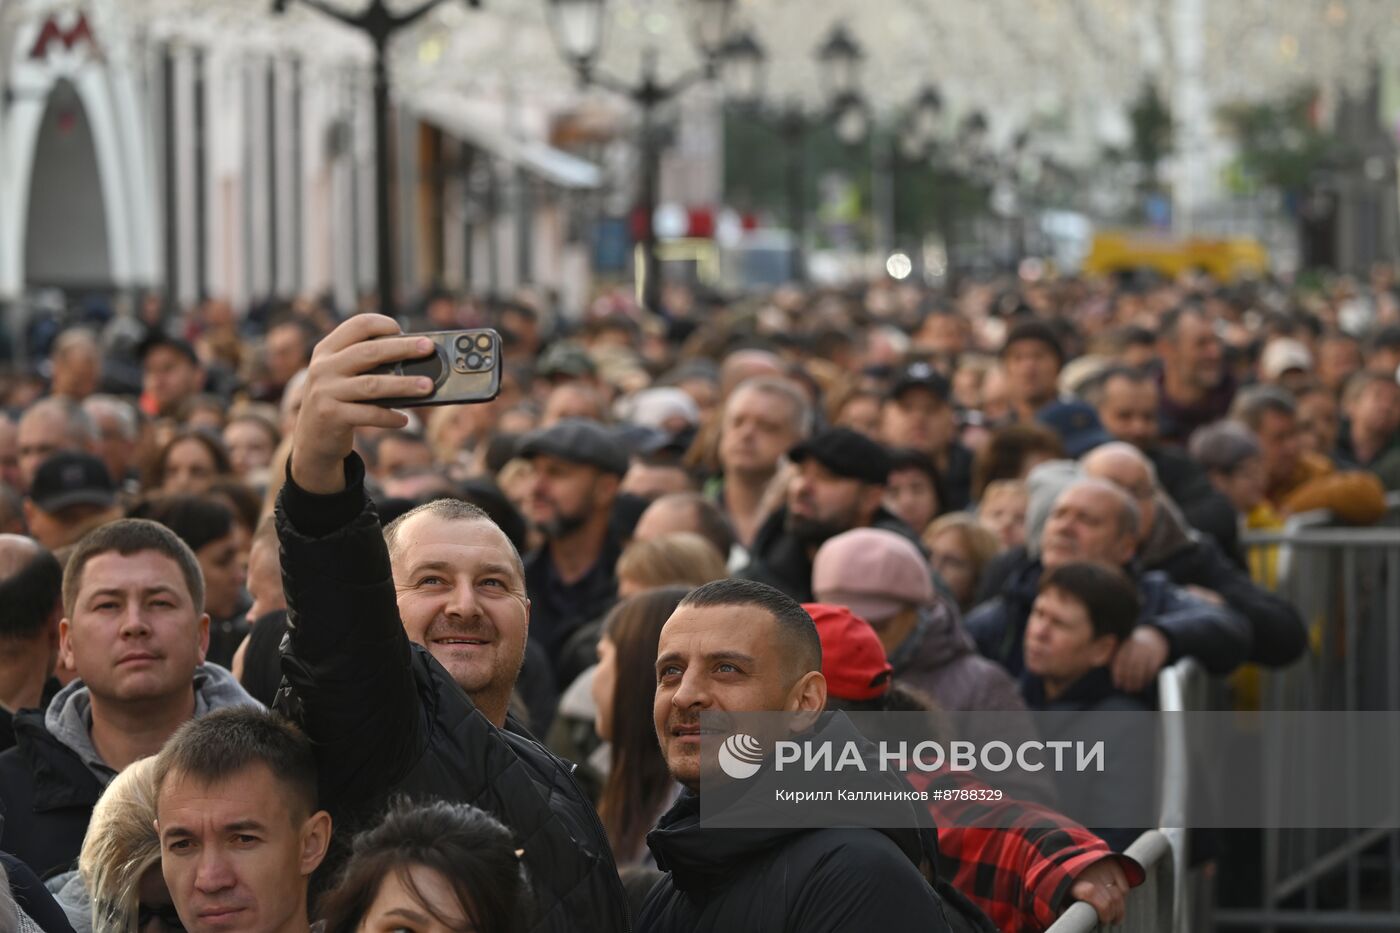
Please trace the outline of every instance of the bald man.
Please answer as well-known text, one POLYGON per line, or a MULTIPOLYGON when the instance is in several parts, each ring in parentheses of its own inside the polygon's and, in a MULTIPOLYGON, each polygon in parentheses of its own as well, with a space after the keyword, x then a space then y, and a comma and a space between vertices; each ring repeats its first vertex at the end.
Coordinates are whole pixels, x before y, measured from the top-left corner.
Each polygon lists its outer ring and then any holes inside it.
POLYGON ((720 382, 721 396, 726 399, 739 386, 748 380, 763 377, 785 377, 786 369, 780 357, 769 351, 753 349, 735 351, 726 356, 720 367, 720 382))
POLYGON ((1137 557, 1143 570, 1163 572, 1175 583, 1199 597, 1229 606, 1249 621, 1252 635, 1249 661, 1270 666, 1286 666, 1300 657, 1306 648, 1306 633, 1302 618, 1288 602, 1255 586, 1244 572, 1226 558, 1211 536, 1196 532, 1185 524, 1174 504, 1158 487, 1154 466, 1136 446, 1117 441, 1095 449, 1081 460, 1083 474, 1111 482, 1129 494, 1138 505, 1142 518, 1137 557))
POLYGON ((13 717, 18 710, 45 706, 61 685, 53 676, 59 649, 59 621, 62 616, 61 597, 62 570, 54 556, 30 538, 9 534, 0 535, 0 622, 0 751, 14 746, 13 717))

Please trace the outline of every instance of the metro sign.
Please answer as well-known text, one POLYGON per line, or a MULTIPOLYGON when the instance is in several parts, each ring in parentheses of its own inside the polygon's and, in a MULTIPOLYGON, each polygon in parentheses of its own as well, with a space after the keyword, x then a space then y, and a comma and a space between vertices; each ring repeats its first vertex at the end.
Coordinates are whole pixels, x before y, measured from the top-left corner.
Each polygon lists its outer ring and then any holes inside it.
POLYGON ((30 60, 44 60, 48 58, 52 44, 58 42, 67 50, 72 51, 80 42, 86 42, 96 52, 98 47, 85 13, 80 12, 71 26, 67 28, 60 26, 56 16, 49 17, 44 24, 29 54, 30 60))

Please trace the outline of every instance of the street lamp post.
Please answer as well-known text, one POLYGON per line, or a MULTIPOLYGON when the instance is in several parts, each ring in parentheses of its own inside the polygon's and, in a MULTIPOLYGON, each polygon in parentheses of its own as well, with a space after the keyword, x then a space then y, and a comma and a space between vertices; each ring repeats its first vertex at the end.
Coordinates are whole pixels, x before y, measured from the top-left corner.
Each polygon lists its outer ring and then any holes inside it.
POLYGON ((753 117, 770 125, 783 142, 788 158, 786 181, 787 217, 793 240, 790 262, 792 279, 799 282, 805 281, 806 202, 806 144, 812 121, 800 104, 794 103, 771 111, 765 110, 762 99, 765 82, 766 52, 750 32, 745 31, 732 38, 721 52, 721 74, 726 88, 726 97, 753 117))
POLYGON ((694 84, 716 77, 716 62, 728 39, 734 0, 690 0, 693 39, 702 54, 704 65, 665 83, 659 78, 656 48, 649 48, 644 52, 642 73, 638 83, 628 83, 599 71, 595 64, 603 45, 606 0, 549 0, 550 24, 561 55, 574 68, 582 84, 598 86, 631 100, 640 109, 642 122, 639 145, 642 166, 639 199, 642 227, 643 263, 641 293, 644 305, 653 312, 660 311, 661 281, 660 260, 654 219, 659 197, 662 142, 656 112, 694 84))
MULTIPOLYGON (((374 48, 374 82, 373 91, 377 255, 377 284, 381 312, 392 315, 396 306, 396 298, 393 253, 390 152, 388 54, 389 45, 396 34, 415 23, 446 0, 425 0, 407 12, 399 14, 392 13, 384 0, 372 0, 361 13, 351 14, 331 6, 323 0, 298 0, 304 4, 366 35, 374 48)), ((273 13, 284 14, 294 0, 273 0, 273 13)), ((479 8, 482 0, 464 0, 471 8, 479 8)))

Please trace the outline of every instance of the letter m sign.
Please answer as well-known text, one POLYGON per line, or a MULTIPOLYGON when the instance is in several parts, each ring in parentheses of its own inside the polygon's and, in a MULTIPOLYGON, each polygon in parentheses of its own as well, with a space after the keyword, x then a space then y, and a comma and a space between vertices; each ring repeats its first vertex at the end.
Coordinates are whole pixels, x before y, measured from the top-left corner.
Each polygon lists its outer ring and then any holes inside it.
POLYGON ((81 42, 86 42, 96 51, 97 44, 85 14, 80 12, 71 26, 66 29, 59 25, 57 16, 50 16, 44 24, 29 54, 30 60, 44 60, 49 56, 51 44, 58 42, 66 49, 71 51, 81 42))

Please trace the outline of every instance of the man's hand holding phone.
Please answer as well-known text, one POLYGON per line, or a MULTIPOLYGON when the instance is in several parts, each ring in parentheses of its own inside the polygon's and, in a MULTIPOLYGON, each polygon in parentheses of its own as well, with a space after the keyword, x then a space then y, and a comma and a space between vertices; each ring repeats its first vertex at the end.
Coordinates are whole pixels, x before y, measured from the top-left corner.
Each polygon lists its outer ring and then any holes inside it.
POLYGON ((302 406, 296 423, 291 458, 291 477, 300 488, 315 494, 331 494, 345 489, 343 460, 352 451, 355 429, 365 427, 397 429, 407 426, 406 414, 383 406, 381 400, 423 398, 433 393, 435 386, 432 378, 370 372, 377 368, 427 356, 434 351, 433 341, 426 336, 403 335, 397 321, 379 314, 359 314, 347 319, 316 345, 308 370, 302 406))

